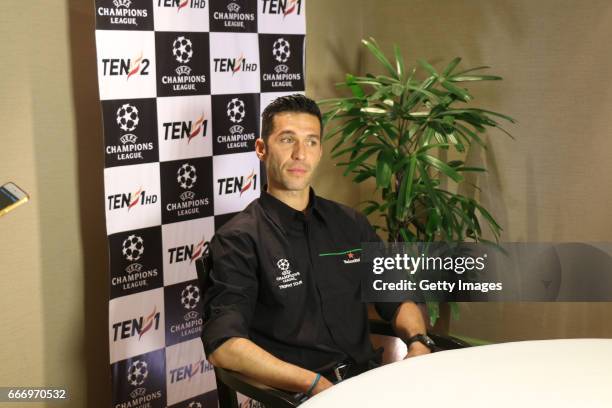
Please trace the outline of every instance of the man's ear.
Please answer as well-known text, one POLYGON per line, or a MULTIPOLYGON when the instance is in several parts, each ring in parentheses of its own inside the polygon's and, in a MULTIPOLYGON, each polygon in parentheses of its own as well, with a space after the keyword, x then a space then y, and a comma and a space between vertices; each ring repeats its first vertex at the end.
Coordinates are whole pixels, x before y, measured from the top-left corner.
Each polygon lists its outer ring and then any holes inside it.
POLYGON ((265 161, 266 151, 265 143, 263 139, 264 138, 259 137, 261 138, 256 139, 255 145, 255 149, 257 156, 258 157, 260 161, 265 161))

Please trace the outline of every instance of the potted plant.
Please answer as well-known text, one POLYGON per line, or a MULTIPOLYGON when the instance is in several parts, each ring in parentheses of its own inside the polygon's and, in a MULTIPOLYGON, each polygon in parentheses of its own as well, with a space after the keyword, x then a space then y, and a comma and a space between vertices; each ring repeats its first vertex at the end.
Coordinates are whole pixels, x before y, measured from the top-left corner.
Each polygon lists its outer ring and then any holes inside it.
MULTIPOLYGON (((483 235, 483 223, 492 232, 493 244, 497 242, 502 229, 491 214, 473 197, 466 196, 448 187, 465 181, 464 174, 471 172, 484 172, 485 168, 466 165, 465 160, 468 150, 473 143, 487 148, 482 136, 488 128, 497 128, 509 135, 500 125, 500 121, 515 122, 512 118, 503 114, 466 105, 474 98, 462 85, 469 82, 501 80, 499 76, 475 74, 488 67, 482 66, 464 70, 459 69, 460 58, 455 58, 440 72, 425 60, 417 61, 425 76, 415 68, 407 69, 398 47, 394 46, 394 64, 387 58, 373 38, 361 41, 381 64, 385 74, 360 76, 349 74, 339 86, 350 89, 350 96, 319 101, 323 108, 326 127, 325 140, 336 142, 331 149, 332 158, 344 158, 336 165, 345 167, 344 176, 352 176, 354 183, 361 183, 371 179, 375 180, 377 199, 365 201, 364 214, 380 214, 385 224, 374 227, 386 231, 389 242, 428 242, 437 241, 466 242, 488 242, 483 235), (456 157, 451 161, 440 156, 442 150, 456 157)), ((439 304, 427 303, 432 326, 439 316, 439 304)), ((456 305, 450 307, 456 312, 456 305)))

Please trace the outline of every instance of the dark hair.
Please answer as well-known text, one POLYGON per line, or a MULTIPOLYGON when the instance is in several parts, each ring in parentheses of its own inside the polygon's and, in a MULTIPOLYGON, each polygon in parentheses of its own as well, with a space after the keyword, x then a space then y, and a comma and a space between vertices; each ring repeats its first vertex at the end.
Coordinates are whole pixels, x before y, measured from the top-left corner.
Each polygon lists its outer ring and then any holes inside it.
POLYGON ((265 108, 262 114, 262 123, 261 136, 265 142, 273 131, 274 122, 273 121, 275 115, 285 112, 293 112, 310 114, 318 118, 322 133, 323 129, 323 125, 321 112, 315 101, 301 94, 293 94, 286 96, 278 97, 265 108))

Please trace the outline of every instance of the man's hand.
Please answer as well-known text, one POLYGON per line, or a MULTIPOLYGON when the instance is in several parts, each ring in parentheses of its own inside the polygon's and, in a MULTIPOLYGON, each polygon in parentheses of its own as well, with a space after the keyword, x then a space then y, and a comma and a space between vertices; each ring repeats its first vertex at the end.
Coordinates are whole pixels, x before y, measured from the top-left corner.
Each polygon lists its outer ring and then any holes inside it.
POLYGON ((414 341, 416 342, 411 343, 409 349, 408 347, 408 352, 404 359, 405 359, 421 355, 423 355, 431 353, 431 350, 426 346, 420 342, 418 341, 414 341))

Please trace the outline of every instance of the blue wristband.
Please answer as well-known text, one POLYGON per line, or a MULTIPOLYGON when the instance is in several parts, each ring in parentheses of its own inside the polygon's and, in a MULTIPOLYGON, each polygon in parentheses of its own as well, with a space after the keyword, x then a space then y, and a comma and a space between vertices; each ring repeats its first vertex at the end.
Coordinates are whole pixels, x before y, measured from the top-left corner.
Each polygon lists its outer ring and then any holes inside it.
POLYGON ((308 396, 310 396, 312 392, 318 383, 321 377, 321 375, 322 374, 318 373, 317 374, 311 385, 305 394, 308 396))

